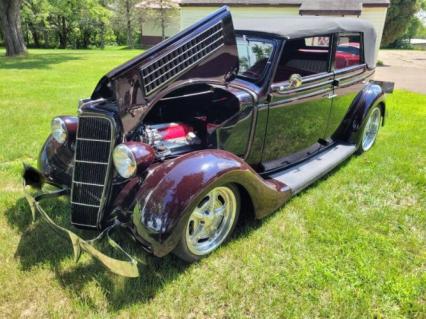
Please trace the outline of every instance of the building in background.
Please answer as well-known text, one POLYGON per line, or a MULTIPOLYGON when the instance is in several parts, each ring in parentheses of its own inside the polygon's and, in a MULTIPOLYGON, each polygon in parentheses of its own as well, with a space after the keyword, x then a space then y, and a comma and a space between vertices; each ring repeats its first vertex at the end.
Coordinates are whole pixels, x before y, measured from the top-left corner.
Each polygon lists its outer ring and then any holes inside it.
MULTIPOLYGON (((172 0, 179 6, 172 23, 169 23, 165 31, 168 37, 191 25, 223 5, 230 6, 235 27, 237 30, 239 25, 246 25, 248 20, 254 23, 255 20, 272 19, 281 20, 288 16, 307 15, 332 16, 357 17, 368 21, 373 24, 379 37, 377 50, 380 44, 388 8, 390 4, 390 0, 230 0, 226 1, 220 0, 172 0)), ((152 45, 161 41, 161 28, 156 21, 148 20, 143 25, 143 33, 142 42, 146 45, 152 45)))

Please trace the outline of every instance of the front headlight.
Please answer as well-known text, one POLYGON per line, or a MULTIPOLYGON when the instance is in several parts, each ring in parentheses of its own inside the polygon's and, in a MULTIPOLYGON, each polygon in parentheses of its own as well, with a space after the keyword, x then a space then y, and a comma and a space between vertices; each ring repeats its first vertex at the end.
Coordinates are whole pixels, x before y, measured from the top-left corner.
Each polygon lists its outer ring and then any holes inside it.
POLYGON ((120 175, 124 178, 129 178, 133 176, 136 172, 137 168, 137 164, 133 153, 127 145, 121 144, 116 147, 113 152, 113 160, 115 168, 120 175))
POLYGON ((66 124, 63 119, 62 119, 58 117, 52 120, 51 125, 51 133, 53 137, 58 143, 62 144, 67 140, 68 134, 67 128, 66 124))

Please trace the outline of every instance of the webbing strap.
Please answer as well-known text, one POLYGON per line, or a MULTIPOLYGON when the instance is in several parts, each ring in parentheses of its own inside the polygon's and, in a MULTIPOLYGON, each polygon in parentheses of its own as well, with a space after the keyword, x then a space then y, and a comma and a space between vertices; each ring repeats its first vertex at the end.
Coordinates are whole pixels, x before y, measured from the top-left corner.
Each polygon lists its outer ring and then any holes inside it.
POLYGON ((36 217, 36 213, 39 212, 43 219, 53 228, 67 234, 69 237, 72 244, 75 262, 77 262, 81 256, 82 250, 86 252, 98 260, 107 268, 114 273, 126 277, 140 277, 137 260, 128 253, 115 241, 110 237, 110 233, 122 224, 116 219, 112 225, 108 227, 96 237, 90 240, 84 240, 76 234, 69 230, 56 224, 41 206, 40 201, 44 199, 58 197, 66 194, 66 190, 62 189, 48 193, 42 193, 33 197, 28 190, 28 188, 24 180, 23 184, 25 197, 29 203, 34 221, 36 217), (104 239, 106 237, 107 241, 112 248, 124 255, 126 260, 121 260, 108 256, 97 249, 96 249, 94 245, 104 239))

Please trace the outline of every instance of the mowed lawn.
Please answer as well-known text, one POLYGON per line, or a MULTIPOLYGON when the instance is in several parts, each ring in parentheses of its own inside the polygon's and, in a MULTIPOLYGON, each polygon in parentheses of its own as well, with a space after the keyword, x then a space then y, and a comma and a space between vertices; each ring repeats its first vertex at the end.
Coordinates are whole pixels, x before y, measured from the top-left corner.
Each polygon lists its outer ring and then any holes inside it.
MULTIPOLYGON (((365 155, 352 158, 326 178, 309 188, 267 219, 243 223, 230 243, 199 263, 187 265, 172 256, 161 259, 143 255, 135 244, 129 244, 129 248, 146 262, 141 267, 142 278, 128 279, 111 274, 86 254, 78 265, 73 262, 70 245, 39 220, 32 225, 28 206, 23 199, 20 183, 21 162, 35 164, 38 152, 50 129, 50 121, 53 116, 63 114, 76 114, 78 98, 88 97, 101 76, 115 66, 129 59, 139 51, 115 50, 97 51, 31 50, 29 57, 12 59, 0 57, 0 318, 63 317, 221 318, 426 318, 426 96, 400 91, 389 97, 387 125, 382 129, 375 148, 365 155)), ((49 203, 49 209, 66 215, 62 222, 68 221, 66 201, 49 203)))

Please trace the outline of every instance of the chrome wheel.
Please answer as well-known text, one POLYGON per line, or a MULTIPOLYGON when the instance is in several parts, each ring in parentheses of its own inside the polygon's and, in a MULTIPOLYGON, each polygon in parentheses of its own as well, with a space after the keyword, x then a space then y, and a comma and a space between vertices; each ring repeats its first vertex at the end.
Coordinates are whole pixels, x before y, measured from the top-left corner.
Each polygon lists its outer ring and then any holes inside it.
POLYGON ((362 150, 365 152, 371 149, 377 137, 380 126, 381 118, 381 112, 379 108, 375 108, 369 117, 363 132, 362 143, 362 150))
POLYGON ((186 227, 185 234, 186 241, 189 252, 195 255, 200 256, 205 255, 216 249, 219 245, 223 243, 232 230, 237 216, 237 199, 234 192, 231 188, 224 186, 214 188, 203 198, 192 212, 190 216, 186 227))

